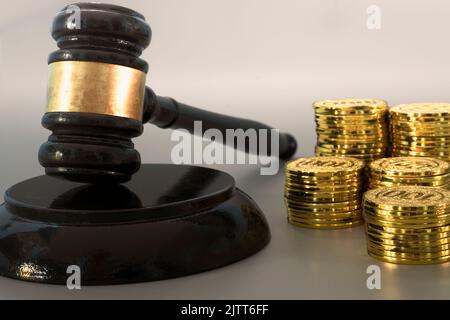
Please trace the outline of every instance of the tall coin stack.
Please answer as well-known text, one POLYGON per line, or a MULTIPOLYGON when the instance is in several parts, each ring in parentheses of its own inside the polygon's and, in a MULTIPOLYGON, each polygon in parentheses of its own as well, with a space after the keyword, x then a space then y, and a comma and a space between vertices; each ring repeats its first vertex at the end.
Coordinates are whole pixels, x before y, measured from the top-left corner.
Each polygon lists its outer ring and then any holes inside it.
POLYGON ((450 157, 450 103, 415 103, 413 104, 404 104, 391 108, 390 112, 392 135, 392 140, 393 156, 418 156, 433 157, 449 161, 450 157))
POLYGON ((348 156, 360 159, 367 163, 375 159, 383 158, 386 154, 387 147, 388 131, 387 119, 388 109, 387 104, 384 100, 361 99, 339 99, 337 100, 327 100, 315 102, 313 106, 315 111, 316 132, 317 132, 316 156, 348 156))
POLYGON ((364 163, 358 159, 342 157, 308 157, 295 160, 288 163, 285 169, 286 178, 285 193, 285 201, 288 212, 288 220, 291 224, 307 228, 324 229, 335 229, 351 227, 362 223, 362 209, 361 205, 364 163))
POLYGON ((368 189, 374 189, 380 187, 400 186, 405 185, 427 186, 448 188, 450 182, 449 163, 445 161, 433 158, 425 157, 394 157, 379 159, 374 161, 369 165, 368 180, 368 189))
POLYGON ((430 264, 450 261, 449 241, 450 237, 450 191, 440 188, 417 186, 400 186, 398 187, 386 187, 370 190, 364 194, 364 217, 366 224, 368 253, 375 258, 387 262, 403 264, 430 264))

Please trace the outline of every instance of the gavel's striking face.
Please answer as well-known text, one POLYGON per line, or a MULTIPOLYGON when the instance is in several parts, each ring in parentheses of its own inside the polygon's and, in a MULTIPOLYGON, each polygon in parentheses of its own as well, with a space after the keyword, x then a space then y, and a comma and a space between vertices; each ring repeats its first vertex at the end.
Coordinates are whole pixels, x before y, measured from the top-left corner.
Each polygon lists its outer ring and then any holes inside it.
POLYGON ((130 139, 143 133, 142 118, 144 100, 145 78, 148 66, 139 56, 144 48, 150 44, 151 30, 142 15, 126 8, 111 5, 88 3, 78 3, 67 7, 57 14, 53 22, 52 35, 60 49, 49 55, 49 79, 47 109, 42 121, 43 126, 53 132, 48 141, 41 146, 39 153, 39 161, 44 168, 47 174, 81 182, 98 183, 117 183, 126 182, 140 168, 140 157, 130 139))

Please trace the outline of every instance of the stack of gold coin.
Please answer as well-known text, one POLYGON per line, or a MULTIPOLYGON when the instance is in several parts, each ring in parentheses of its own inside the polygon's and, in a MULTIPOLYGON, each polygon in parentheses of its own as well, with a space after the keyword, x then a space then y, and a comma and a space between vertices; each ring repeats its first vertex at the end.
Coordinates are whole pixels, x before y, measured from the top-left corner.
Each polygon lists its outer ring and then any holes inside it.
POLYGON ((450 103, 416 103, 412 104, 404 104, 391 108, 390 112, 392 135, 392 148, 393 156, 424 156, 433 157, 449 161, 450 157, 450 103))
POLYGON ((368 253, 375 258, 387 262, 405 264, 430 264, 450 261, 450 191, 440 188, 417 186, 400 186, 396 187, 384 187, 370 190, 363 195, 364 218, 366 222, 367 240, 368 253))
POLYGON ((395 157, 391 158, 385 158, 376 160, 371 163, 369 167, 368 178, 368 188, 373 189, 384 186, 386 187, 407 185, 426 186, 448 188, 450 182, 449 163, 445 161, 433 158, 425 157, 395 157))
POLYGON ((338 155, 354 157, 367 162, 377 159, 382 158, 386 155, 388 134, 387 116, 388 112, 387 104, 384 100, 361 99, 339 99, 337 100, 327 100, 315 102, 313 106, 315 111, 316 131, 317 133, 316 156, 334 156, 338 155))
POLYGON ((348 157, 331 157, 316 157, 302 158, 289 162, 285 169, 286 178, 285 195, 285 201, 288 212, 288 221, 292 224, 303 227, 321 229, 336 229, 354 226, 362 223, 362 209, 361 204, 363 177, 362 171, 365 164, 360 160, 348 157))

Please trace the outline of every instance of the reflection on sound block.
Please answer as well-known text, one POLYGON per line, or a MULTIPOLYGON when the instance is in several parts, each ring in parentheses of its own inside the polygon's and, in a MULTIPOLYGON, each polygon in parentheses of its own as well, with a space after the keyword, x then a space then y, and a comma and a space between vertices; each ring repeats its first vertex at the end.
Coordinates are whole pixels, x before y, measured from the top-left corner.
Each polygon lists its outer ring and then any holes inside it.
POLYGON ((6 191, 4 204, 0 206, 0 275, 23 280, 66 285, 68 266, 78 266, 81 271, 81 283, 85 285, 101 285, 151 281, 171 278, 213 269, 235 262, 259 251, 269 242, 270 234, 266 220, 253 200, 235 186, 234 178, 224 172, 200 167, 163 164, 147 164, 125 185, 87 185, 46 176, 41 176, 21 182, 6 191))

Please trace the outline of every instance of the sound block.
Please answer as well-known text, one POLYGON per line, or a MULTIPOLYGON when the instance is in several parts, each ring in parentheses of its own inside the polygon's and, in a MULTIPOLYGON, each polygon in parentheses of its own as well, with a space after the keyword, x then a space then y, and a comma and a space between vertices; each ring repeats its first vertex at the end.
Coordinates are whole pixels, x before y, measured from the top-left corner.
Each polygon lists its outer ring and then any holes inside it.
POLYGON ((65 285, 69 276, 68 267, 74 265, 80 268, 82 285, 107 285, 151 281, 177 277, 217 268, 245 258, 262 249, 270 240, 269 228, 261 211, 251 198, 236 187, 233 177, 223 172, 201 167, 165 164, 146 164, 128 183, 121 185, 88 185, 62 180, 48 176, 41 176, 24 181, 8 189, 5 194, 5 203, 0 206, 0 275, 22 280, 65 285))

